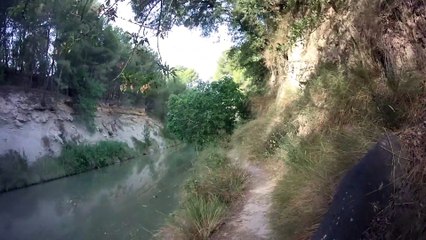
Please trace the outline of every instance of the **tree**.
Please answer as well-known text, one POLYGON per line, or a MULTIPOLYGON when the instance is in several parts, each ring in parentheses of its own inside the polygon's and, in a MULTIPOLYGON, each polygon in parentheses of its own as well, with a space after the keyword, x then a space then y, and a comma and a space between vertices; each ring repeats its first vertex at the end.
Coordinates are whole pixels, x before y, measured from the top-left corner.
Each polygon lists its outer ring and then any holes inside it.
POLYGON ((95 0, 3 0, 0 4, 0 84, 11 84, 28 87, 41 88, 47 91, 56 91, 67 95, 73 98, 75 109, 82 120, 91 125, 98 102, 102 99, 107 100, 116 100, 130 92, 139 96, 145 94, 152 89, 165 84, 165 78, 158 57, 136 37, 117 29, 113 29, 108 23, 108 18, 115 14, 107 9, 103 12, 97 10, 102 10, 95 0))
POLYGON ((176 80, 184 84, 187 84, 195 81, 200 80, 199 74, 193 69, 184 67, 182 66, 178 66, 174 72, 175 78, 174 80, 176 80))
POLYGON ((239 68, 239 66, 235 59, 233 58, 229 55, 229 51, 225 51, 220 58, 218 62, 218 66, 214 77, 214 80, 219 80, 227 76, 231 76, 236 83, 241 84, 244 82, 244 73, 243 69, 239 68))
POLYGON ((226 133, 228 134, 232 132, 234 128, 238 118, 243 118, 247 117, 246 110, 246 97, 239 89, 237 84, 229 77, 225 77, 219 81, 208 84, 200 84, 196 89, 189 89, 181 94, 171 96, 168 103, 169 111, 167 115, 167 127, 171 133, 180 139, 186 142, 202 145, 213 140, 219 136, 226 133))
MULTIPOLYGON (((217 29, 220 25, 227 25, 229 30, 233 37, 235 45, 229 55, 232 55, 239 69, 245 69, 245 79, 253 82, 261 88, 268 72, 262 55, 267 45, 267 35, 274 30, 275 18, 274 14, 278 14, 276 10, 278 1, 246 0, 158 0, 144 1, 132 0, 133 9, 136 15, 136 21, 142 26, 155 32, 160 37, 164 37, 171 28, 175 25, 183 25, 190 28, 201 28, 204 35, 208 35, 217 29)), ((288 8, 285 2, 281 7, 288 8)))
POLYGON ((227 0, 150 0, 146 1, 132 0, 132 5, 133 9, 136 14, 136 20, 140 25, 152 30, 156 31, 158 36, 163 36, 175 25, 183 25, 189 28, 200 27, 205 35, 207 35, 218 28, 218 26, 227 21, 232 8, 232 2, 227 0))

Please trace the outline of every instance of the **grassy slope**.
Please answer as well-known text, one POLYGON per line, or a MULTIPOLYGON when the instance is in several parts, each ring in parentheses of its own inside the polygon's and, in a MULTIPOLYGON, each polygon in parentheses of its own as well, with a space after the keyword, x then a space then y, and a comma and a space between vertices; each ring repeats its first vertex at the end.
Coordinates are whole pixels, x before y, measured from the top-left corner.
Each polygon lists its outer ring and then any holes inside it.
POLYGON ((303 90, 297 93, 289 93, 287 101, 278 107, 267 97, 263 105, 270 105, 269 111, 265 111, 257 118, 239 127, 232 136, 231 140, 209 146, 200 153, 194 168, 193 177, 188 180, 183 190, 181 206, 174 216, 169 219, 169 224, 156 236, 160 239, 207 239, 222 221, 229 206, 241 196, 246 182, 246 175, 227 158, 227 153, 232 146, 245 158, 251 161, 270 165, 273 161, 283 161, 286 167, 286 174, 274 190, 272 210, 270 217, 273 229, 278 239, 291 239, 308 238, 325 211, 334 191, 336 184, 345 171, 357 161, 379 137, 388 131, 399 129, 404 124, 413 102, 419 93, 417 84, 409 84, 416 87, 402 87, 397 91, 376 86, 368 69, 358 67, 354 69, 342 68, 330 65, 325 65, 320 67, 317 73, 303 90))
MULTIPOLYGON (((263 164, 278 161, 285 164, 285 174, 275 189, 270 219, 277 239, 308 239, 317 226, 333 195, 335 187, 347 169, 351 167, 384 133, 398 131, 405 128, 415 111, 423 111, 418 103, 419 99, 424 98, 424 80, 408 73, 399 72, 390 79, 386 78, 382 68, 378 66, 377 59, 371 58, 371 51, 379 49, 382 30, 376 28, 378 24, 372 19, 381 13, 372 11, 374 14, 360 14, 359 28, 366 31, 359 37, 368 39, 362 46, 356 45, 357 49, 350 53, 350 67, 334 64, 325 64, 317 68, 316 74, 307 81, 303 90, 294 94, 289 90, 284 101, 277 105, 269 96, 260 97, 255 102, 261 112, 256 119, 247 123, 236 130, 232 137, 233 148, 237 148, 244 158, 263 164), (365 64, 356 65, 358 61, 365 64)), ((214 214, 203 205, 186 204, 184 200, 180 211, 169 226, 162 231, 162 237, 166 239, 206 239, 210 233, 220 222, 224 207, 214 200, 209 208, 218 210, 214 214), (193 206, 204 211, 197 211, 197 218, 189 214, 193 206), (199 219, 211 219, 206 222, 199 219)), ((279 75, 285 73, 287 65, 279 64, 285 61, 285 53, 278 49, 265 52, 265 58, 270 62, 269 67, 279 75)), ((270 39, 272 48, 280 48, 283 40, 295 30, 290 21, 284 21, 286 27, 276 29, 279 39, 270 39)), ((184 196, 193 196, 193 190, 184 189, 184 196)), ((309 24, 298 26, 306 30, 316 24, 309 24)), ((209 168, 208 172, 216 172, 218 168, 209 168)), ((387 72, 390 66, 385 66, 387 72)), ((398 1, 393 1, 396 6, 398 1)), ((204 188, 202 183, 199 188, 204 188)))
MULTIPOLYGON (((358 1, 339 1, 355 13, 354 27, 361 34, 354 39, 355 49, 349 48, 347 53, 336 51, 331 44, 322 50, 349 56, 338 56, 344 59, 352 59, 346 63, 352 67, 325 64, 317 69, 316 75, 308 80, 304 90, 294 96, 289 96, 289 101, 275 108, 281 113, 275 114, 273 110, 266 116, 262 116, 241 132, 256 131, 251 135, 257 135, 263 144, 255 143, 248 147, 256 153, 252 160, 266 155, 271 159, 284 161, 287 168, 286 174, 275 190, 271 220, 277 239, 307 239, 316 227, 327 208, 339 180, 344 174, 367 150, 376 140, 386 132, 398 132, 410 158, 404 160, 402 175, 396 184, 399 189, 396 193, 395 204, 387 209, 378 225, 380 230, 377 239, 383 239, 385 232, 389 239, 418 239, 424 228, 424 198, 424 178, 417 175, 424 170, 424 149, 419 149, 419 143, 424 141, 425 118, 424 109, 426 96, 423 64, 410 65, 410 60, 418 63, 423 62, 424 48, 416 48, 416 53, 400 66, 392 65, 404 51, 405 47, 396 47, 390 42, 389 31, 397 34, 412 44, 420 44, 410 33, 421 25, 414 24, 405 30, 405 23, 424 15, 424 1, 398 1, 358 1), (378 50, 387 59, 379 64, 381 57, 373 56, 378 50), (406 202, 413 204, 407 209, 406 202), (355 65, 359 61, 366 65, 355 65), (362 14, 356 15, 360 8, 362 14)), ((283 24, 284 29, 277 29, 277 36, 292 36, 294 28, 290 19, 283 24)), ((286 71, 280 68, 275 59, 282 58, 282 54, 271 51, 265 56, 270 59, 272 69, 286 71)), ((342 26, 352 19, 343 17, 342 26)), ((283 41, 286 37, 281 37, 274 40, 283 41)), ((343 14, 346 9, 341 9, 338 13, 343 14)), ((336 38, 341 33, 335 32, 336 38)), ((311 27, 306 25, 306 30, 311 27)))
POLYGON ((250 129, 258 129, 255 134, 261 135, 258 139, 263 139, 263 144, 254 143, 249 147, 256 153, 278 161, 284 161, 287 168, 287 172, 276 188, 274 193, 271 220, 272 226, 278 239, 303 239, 308 238, 319 222, 334 192, 335 186, 346 170, 354 164, 368 149, 376 140, 386 132, 398 130, 404 125, 413 106, 415 101, 421 93, 420 79, 410 79, 410 85, 402 86, 395 91, 386 86, 377 86, 368 69, 360 67, 349 69, 325 65, 320 67, 316 75, 311 78, 305 89, 291 98, 280 114, 270 113, 268 117, 263 117, 257 120, 258 124, 251 125, 250 129))

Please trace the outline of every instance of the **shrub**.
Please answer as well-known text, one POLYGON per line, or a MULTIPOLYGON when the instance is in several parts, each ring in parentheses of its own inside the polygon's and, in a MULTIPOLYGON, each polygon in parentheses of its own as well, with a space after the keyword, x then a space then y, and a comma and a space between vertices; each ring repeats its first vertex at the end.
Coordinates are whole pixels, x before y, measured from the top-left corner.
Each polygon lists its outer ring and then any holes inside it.
POLYGON ((167 115, 167 128, 178 138, 186 142, 202 145, 215 139, 224 133, 231 133, 235 126, 238 117, 246 117, 246 113, 245 108, 246 98, 239 90, 237 84, 233 82, 231 78, 225 77, 223 80, 209 84, 204 84, 200 83, 196 89, 190 89, 179 95, 175 95, 171 97, 168 103, 169 111, 167 115))
POLYGON ((102 141, 92 145, 84 144, 80 145, 74 144, 65 145, 59 157, 45 157, 28 166, 27 161, 19 153, 12 151, 4 155, 0 156, 0 192, 23 187, 30 185, 70 175, 81 173, 93 169, 104 167, 115 163, 116 162, 127 160, 136 156, 135 152, 128 147, 125 143, 110 141, 102 141))
POLYGON ((73 174, 83 172, 88 170, 93 169, 104 167, 112 164, 117 161, 123 160, 133 157, 129 148, 125 143, 109 141, 102 141, 93 145, 84 145, 69 144, 64 147, 61 154, 58 159, 64 167, 67 173, 73 174))
POLYGON ((146 154, 146 150, 150 147, 151 147, 153 143, 150 136, 150 132, 148 128, 146 127, 144 130, 143 135, 144 133, 144 141, 141 141, 132 136, 132 139, 133 145, 136 151, 143 154, 146 154))

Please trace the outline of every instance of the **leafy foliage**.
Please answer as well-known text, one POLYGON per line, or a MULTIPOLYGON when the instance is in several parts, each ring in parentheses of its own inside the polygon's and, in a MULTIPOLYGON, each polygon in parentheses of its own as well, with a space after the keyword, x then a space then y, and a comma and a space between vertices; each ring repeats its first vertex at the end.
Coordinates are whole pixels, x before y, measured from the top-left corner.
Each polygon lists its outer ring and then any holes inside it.
POLYGON ((214 1, 192 0, 160 0, 142 1, 132 0, 132 6, 134 11, 137 15, 136 19, 138 23, 150 29, 153 29, 157 31, 157 35, 162 36, 167 32, 175 25, 183 25, 190 28, 197 27, 201 27, 203 31, 206 35, 215 30, 217 30, 217 27, 227 20, 227 14, 225 14, 231 10, 231 2, 222 0, 214 1))
POLYGON ((220 60, 217 72, 215 77, 218 78, 226 76, 231 76, 234 80, 236 82, 242 85, 242 88, 247 92, 256 92, 262 89, 264 84, 264 80, 267 76, 268 70, 265 66, 263 58, 261 55, 261 50, 254 50, 249 48, 251 48, 248 43, 246 43, 239 47, 235 47, 225 53, 220 60))
MULTIPOLYGON (((0 192, 14 189, 46 181, 80 173, 94 169, 101 168, 122 161, 128 160, 137 156, 135 151, 131 150, 125 143, 112 141, 102 141, 92 145, 84 144, 81 145, 71 144, 66 145, 58 157, 48 157, 41 159, 30 165, 28 165, 26 158, 18 153, 12 151, 6 154, 0 156, 0 192)), ((138 149, 142 152, 144 150, 138 149)))
POLYGON ((188 68, 180 66, 176 68, 174 72, 175 78, 172 80, 177 81, 178 81, 181 83, 186 84, 200 80, 199 74, 193 69, 188 68))
POLYGON ((212 140, 223 133, 231 133, 235 126, 238 117, 245 118, 247 114, 245 109, 246 99, 239 89, 237 84, 228 77, 219 81, 208 84, 200 83, 198 87, 194 89, 189 89, 181 94, 172 96, 168 103, 169 111, 167 115, 167 128, 180 139, 190 143, 194 143, 202 145, 212 140))
POLYGON ((174 25, 182 25, 192 28, 201 28, 204 34, 207 35, 216 30, 221 25, 227 25, 234 39, 235 45, 229 54, 240 69, 244 69, 246 80, 253 82, 256 86, 261 87, 268 72, 262 55, 268 43, 270 34, 274 32, 277 26, 277 22, 285 15, 289 16, 291 30, 289 34, 289 42, 284 45, 291 45, 320 21, 324 9, 331 7, 337 10, 344 0, 280 0, 272 1, 250 0, 213 0, 209 1, 195 0, 162 0, 142 1, 132 0, 132 6, 137 16, 136 21, 147 28, 155 30, 158 36, 164 37, 174 25))
POLYGON ((116 161, 124 160, 131 157, 129 147, 124 143, 107 141, 103 141, 93 145, 66 145, 58 159, 63 165, 65 169, 69 174, 73 174, 83 172, 92 169, 101 168, 112 164, 116 161))
POLYGON ((208 35, 222 25, 227 25, 236 43, 232 55, 241 69, 246 69, 246 76, 251 76, 256 83, 262 82, 266 76, 267 70, 264 64, 262 54, 267 42, 267 33, 269 29, 268 23, 272 21, 271 7, 269 2, 254 0, 232 0, 194 1, 184 0, 180 1, 168 0, 138 1, 134 0, 132 3, 133 8, 137 16, 138 23, 150 29, 156 30, 158 36, 164 37, 171 28, 175 25, 183 25, 190 28, 201 28, 204 35, 208 35))
POLYGON ((114 15, 109 9, 105 9, 94 0, 81 1, 67 0, 62 1, 56 0, 8 0, 2 2, 0 6, 0 74, 2 84, 10 84, 22 86, 29 88, 40 88, 65 94, 73 98, 75 108, 83 121, 92 126, 93 118, 99 100, 118 101, 136 96, 142 98, 151 90, 165 83, 166 79, 163 73, 163 68, 156 54, 144 45, 144 41, 135 36, 113 28, 108 23, 108 18, 114 15))
MULTIPOLYGON (((0 79, 2 83, 22 85, 29 87, 37 87, 66 94, 75 100, 75 108, 82 115, 82 119, 90 125, 98 102, 103 99, 123 102, 142 103, 153 106, 157 116, 164 118, 165 104, 169 95, 166 87, 177 85, 167 83, 169 79, 164 72, 170 68, 161 64, 158 56, 146 46, 147 39, 112 28, 107 22, 116 18, 116 1, 105 1, 102 5, 93 0, 82 1, 64 0, 4 0, 0 7, 0 79), (164 100, 156 101, 156 97, 164 100)), ((183 25, 191 28, 200 27, 206 35, 216 30, 219 25, 227 24, 236 44, 228 55, 237 69, 243 69, 245 80, 252 82, 257 86, 261 86, 268 72, 265 66, 262 54, 268 41, 268 33, 273 31, 275 24, 275 17, 282 13, 297 12, 306 12, 313 16, 328 4, 333 5, 340 1, 311 0, 305 1, 215 0, 211 1, 191 0, 162 0, 140 1, 132 0, 132 6, 136 14, 136 22, 144 29, 154 30, 159 37, 164 37, 173 25, 183 25)), ((198 78, 195 73, 185 69, 178 69, 176 73, 183 84, 198 78)), ((312 25, 312 18, 294 23, 295 36, 302 34, 307 25, 312 25)))
POLYGON ((224 77, 228 76, 232 77, 235 82, 239 84, 243 84, 245 78, 244 77, 244 69, 239 68, 238 64, 236 63, 234 59, 229 56, 229 51, 225 51, 222 55, 218 62, 218 67, 215 74, 214 79, 215 80, 219 80, 224 77))

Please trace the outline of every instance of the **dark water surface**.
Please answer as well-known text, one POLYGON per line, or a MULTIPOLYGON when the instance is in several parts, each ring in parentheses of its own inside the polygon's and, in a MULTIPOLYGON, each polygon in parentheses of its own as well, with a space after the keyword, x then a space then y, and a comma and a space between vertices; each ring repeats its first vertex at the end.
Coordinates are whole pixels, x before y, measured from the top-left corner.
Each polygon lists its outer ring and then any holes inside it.
POLYGON ((74 239, 150 239, 152 235, 164 222, 168 214, 175 210, 178 204, 178 194, 195 154, 191 148, 184 148, 161 155, 156 155, 126 162, 121 164, 39 185, 28 188, 0 194, 0 239, 74 239))

